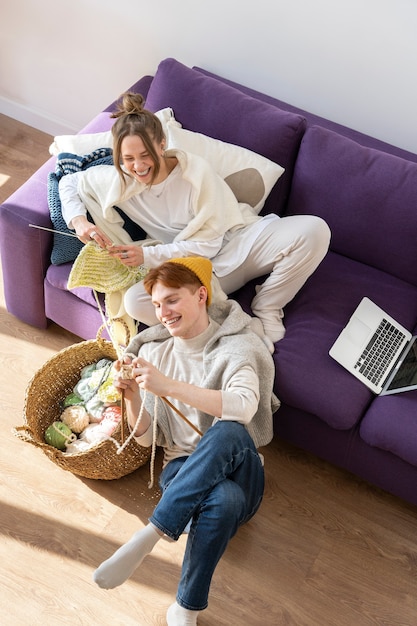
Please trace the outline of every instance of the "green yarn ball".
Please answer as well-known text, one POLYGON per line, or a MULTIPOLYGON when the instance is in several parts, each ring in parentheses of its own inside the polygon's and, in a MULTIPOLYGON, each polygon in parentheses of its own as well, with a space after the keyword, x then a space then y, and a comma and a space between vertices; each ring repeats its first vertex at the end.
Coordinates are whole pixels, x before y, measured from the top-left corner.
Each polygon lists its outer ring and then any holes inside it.
POLYGON ((83 400, 76 394, 75 393, 71 393, 64 399, 63 403, 63 407, 65 408, 70 406, 83 404, 83 400))
POLYGON ((66 442, 71 438, 72 432, 70 428, 64 423, 59 421, 56 421, 48 427, 45 432, 45 440, 47 444, 52 446, 62 451, 66 449, 66 442))

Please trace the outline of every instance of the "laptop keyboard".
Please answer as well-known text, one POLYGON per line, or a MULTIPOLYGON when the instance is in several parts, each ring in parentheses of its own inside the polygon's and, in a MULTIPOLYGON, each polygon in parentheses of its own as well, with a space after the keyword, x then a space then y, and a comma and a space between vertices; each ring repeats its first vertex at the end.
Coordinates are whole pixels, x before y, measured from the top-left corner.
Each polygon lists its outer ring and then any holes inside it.
POLYGON ((404 334, 385 319, 383 319, 375 333, 362 353, 354 367, 364 376, 375 385, 379 384, 405 336, 404 334))

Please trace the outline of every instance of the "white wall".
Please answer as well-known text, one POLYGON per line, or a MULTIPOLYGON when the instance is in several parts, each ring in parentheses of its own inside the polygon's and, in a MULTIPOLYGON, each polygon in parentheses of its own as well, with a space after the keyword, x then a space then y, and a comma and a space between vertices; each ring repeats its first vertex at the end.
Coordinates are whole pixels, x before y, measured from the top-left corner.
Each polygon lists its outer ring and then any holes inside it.
POLYGON ((406 149, 417 152, 417 129, 415 121, 417 109, 417 0, 289 0, 258 0, 246 3, 241 0, 212 0, 203 4, 192 0, 155 0, 73 0, 69 2, 21 0, 3 0, 1 14, 0 64, 0 112, 30 124, 53 135, 76 132, 143 74, 154 74, 160 60, 172 56, 189 66, 196 65, 406 149))

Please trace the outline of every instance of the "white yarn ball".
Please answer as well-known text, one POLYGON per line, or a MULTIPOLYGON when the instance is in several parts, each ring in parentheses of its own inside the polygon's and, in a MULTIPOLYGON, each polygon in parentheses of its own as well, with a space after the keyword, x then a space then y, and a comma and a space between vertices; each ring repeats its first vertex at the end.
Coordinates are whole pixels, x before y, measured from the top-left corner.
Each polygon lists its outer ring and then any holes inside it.
POLYGON ((80 433, 88 426, 89 422, 89 418, 88 414, 86 410, 83 406, 79 405, 73 405, 75 406, 70 406, 65 409, 61 416, 61 421, 67 425, 74 433, 80 433))
POLYGON ((103 432, 98 423, 89 424, 82 432, 79 439, 90 444, 97 444, 104 440, 108 438, 106 434, 103 432))
POLYGON ((67 445, 65 453, 67 454, 78 454, 84 452, 92 446, 86 442, 79 439, 67 445))

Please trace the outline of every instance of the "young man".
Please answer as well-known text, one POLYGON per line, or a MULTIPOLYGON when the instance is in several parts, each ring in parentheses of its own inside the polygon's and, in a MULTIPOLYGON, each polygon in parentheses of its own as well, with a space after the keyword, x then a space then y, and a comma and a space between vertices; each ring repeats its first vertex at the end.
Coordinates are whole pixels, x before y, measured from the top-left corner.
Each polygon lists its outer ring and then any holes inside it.
POLYGON ((151 297, 159 323, 138 334, 128 346, 123 361, 132 367, 131 379, 119 377, 116 384, 124 390, 128 422, 139 444, 150 446, 156 434, 156 443, 164 448, 163 470, 160 477, 162 496, 146 526, 136 534, 95 571, 94 580, 101 588, 113 588, 128 579, 162 536, 177 540, 188 526, 188 537, 176 602, 168 608, 167 626, 188 626, 197 624, 198 612, 207 608, 210 583, 217 564, 238 527, 254 515, 263 499, 264 473, 257 447, 265 445, 273 438, 272 415, 279 405, 273 393, 274 363, 264 343, 250 328, 252 318, 233 300, 210 306, 212 266, 210 260, 200 257, 186 257, 171 260, 149 271, 143 284, 151 297), (188 423, 179 417, 172 405, 187 418, 188 423))

